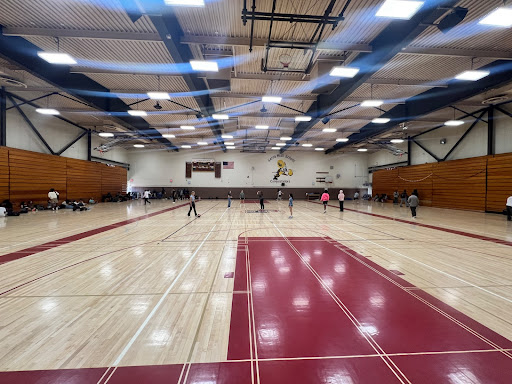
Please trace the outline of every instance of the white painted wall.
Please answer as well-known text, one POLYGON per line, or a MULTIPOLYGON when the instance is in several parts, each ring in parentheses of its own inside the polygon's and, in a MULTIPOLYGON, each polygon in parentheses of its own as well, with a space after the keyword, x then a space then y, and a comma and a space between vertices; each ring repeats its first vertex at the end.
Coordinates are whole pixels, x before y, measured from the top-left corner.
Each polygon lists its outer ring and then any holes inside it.
MULTIPOLYGON (((407 161, 408 156, 405 152, 402 156, 396 156, 388 150, 382 150, 375 152, 368 155, 368 166, 371 167, 375 166, 379 166, 401 162, 407 161)), ((407 143, 405 142, 401 144, 394 144, 395 147, 407 152, 407 143)))
MULTIPOLYGON (((57 118, 37 113, 34 108, 28 105, 23 105, 21 108, 55 153, 72 141, 84 131, 57 118)), ((7 111, 7 146, 20 149, 43 153, 50 153, 15 108, 7 111)), ((87 160, 87 136, 84 136, 64 152, 62 156, 78 159, 87 160)), ((128 157, 127 151, 121 148, 115 148, 101 156, 98 152, 93 150, 92 155, 115 161, 123 162, 127 162, 128 157)), ((93 135, 92 140, 92 147, 94 148, 105 141, 98 136, 93 135)), ((11 106, 9 100, 7 106, 11 106)))
POLYGON ((281 182, 286 182, 288 187, 305 188, 313 186, 324 187, 324 183, 315 183, 316 171, 327 172, 333 177, 334 181, 330 188, 362 188, 362 184, 368 181, 368 163, 366 154, 340 154, 326 155, 322 153, 290 151, 280 155, 278 151, 272 151, 262 154, 241 153, 231 150, 226 153, 191 150, 182 150, 178 153, 165 151, 129 150, 129 161, 131 165, 129 173, 129 187, 164 186, 223 187, 268 187, 279 186, 281 182), (221 179, 216 179, 213 172, 193 172, 191 180, 185 179, 185 164, 195 159, 211 159, 217 162, 234 161, 234 170, 222 169, 222 175, 221 179), (277 183, 271 181, 278 168, 277 161, 280 159, 284 160, 288 169, 293 169, 293 176, 281 176, 277 183), (336 174, 340 174, 340 179, 336 178, 336 174))

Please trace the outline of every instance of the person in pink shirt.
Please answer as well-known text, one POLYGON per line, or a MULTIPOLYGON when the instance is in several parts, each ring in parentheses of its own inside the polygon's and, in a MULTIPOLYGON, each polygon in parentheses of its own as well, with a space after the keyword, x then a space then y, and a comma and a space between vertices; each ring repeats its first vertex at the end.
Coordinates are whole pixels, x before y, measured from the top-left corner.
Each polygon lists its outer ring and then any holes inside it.
POLYGON ((329 199, 329 194, 327 190, 324 190, 324 192, 321 197, 321 201, 323 202, 324 212, 323 211, 324 215, 326 213, 326 209, 329 199))

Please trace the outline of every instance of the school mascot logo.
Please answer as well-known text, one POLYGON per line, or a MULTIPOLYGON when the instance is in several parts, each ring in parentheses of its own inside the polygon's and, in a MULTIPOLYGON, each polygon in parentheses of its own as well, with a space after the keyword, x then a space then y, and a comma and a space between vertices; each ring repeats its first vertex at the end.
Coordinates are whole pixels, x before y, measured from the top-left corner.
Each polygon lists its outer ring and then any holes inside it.
POLYGON ((277 164, 278 168, 274 176, 273 180, 277 180, 282 176, 288 176, 288 177, 293 175, 293 170, 287 168, 286 163, 284 160, 281 159, 277 161, 277 164))

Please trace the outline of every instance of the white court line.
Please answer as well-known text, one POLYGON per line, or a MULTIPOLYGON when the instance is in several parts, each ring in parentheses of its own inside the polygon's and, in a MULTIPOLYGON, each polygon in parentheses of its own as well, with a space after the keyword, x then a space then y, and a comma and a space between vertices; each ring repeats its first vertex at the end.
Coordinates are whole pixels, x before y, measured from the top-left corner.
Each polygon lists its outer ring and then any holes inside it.
MULTIPOLYGON (((478 289, 497 297, 510 303, 512 303, 512 300, 502 296, 484 288, 463 279, 425 263, 417 260, 392 249, 377 243, 371 240, 366 239, 363 237, 351 232, 333 225, 333 227, 337 229, 345 232, 350 234, 379 247, 385 249, 403 257, 414 262, 437 272, 446 276, 454 279, 478 289)), ((305 207, 311 210, 311 208, 305 207)))
POLYGON ((192 262, 197 254, 209 237, 216 227, 218 223, 222 218, 227 211, 227 208, 218 220, 216 224, 214 225, 205 238, 184 266, 157 303, 128 343, 117 358, 112 365, 114 366, 118 366, 130 348, 140 335, 151 319, 157 311, 165 299, 168 295, 179 279, 184 273, 188 267, 192 262))

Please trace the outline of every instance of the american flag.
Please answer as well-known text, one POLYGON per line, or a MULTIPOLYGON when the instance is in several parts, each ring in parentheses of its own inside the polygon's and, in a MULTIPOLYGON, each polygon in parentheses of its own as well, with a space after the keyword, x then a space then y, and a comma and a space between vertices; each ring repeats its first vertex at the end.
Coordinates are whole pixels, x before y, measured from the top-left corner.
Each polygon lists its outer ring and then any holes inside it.
POLYGON ((223 162, 223 169, 234 169, 234 162, 223 162))

